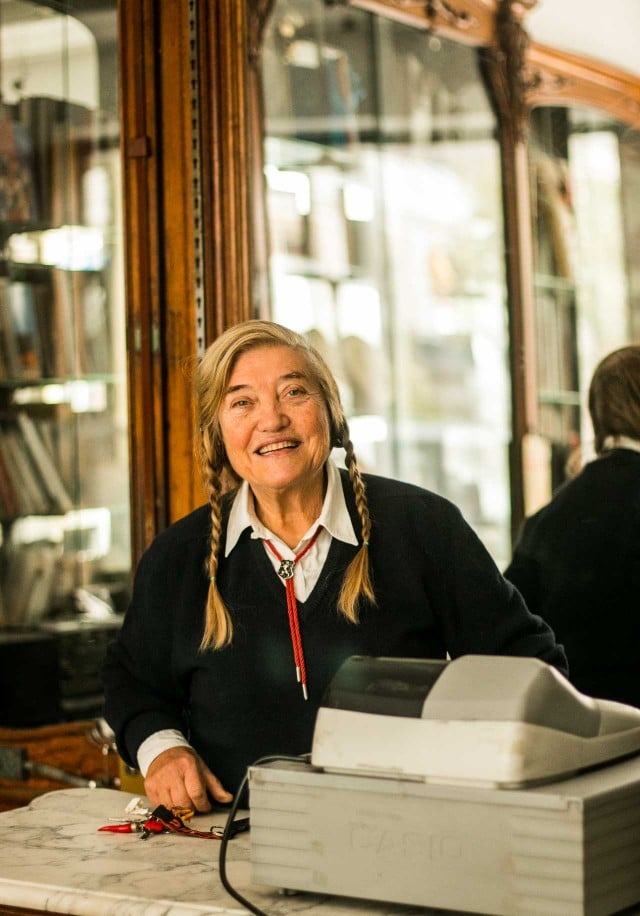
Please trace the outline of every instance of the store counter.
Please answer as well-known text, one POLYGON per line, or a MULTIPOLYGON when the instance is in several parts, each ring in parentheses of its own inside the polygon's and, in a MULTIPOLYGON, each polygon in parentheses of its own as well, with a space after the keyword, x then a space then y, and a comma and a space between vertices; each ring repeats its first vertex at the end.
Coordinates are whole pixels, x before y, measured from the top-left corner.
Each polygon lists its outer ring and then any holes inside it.
MULTIPOLYGON (((125 816, 125 807, 134 795, 111 789, 72 788, 52 792, 34 799, 28 807, 0 813, 0 914, 29 911, 84 916, 190 916, 194 914, 242 913, 247 911, 225 891, 220 881, 218 869, 219 841, 166 833, 142 840, 140 834, 119 834, 99 832, 98 827, 125 816)), ((226 876, 236 891, 270 916, 302 913, 306 916, 406 916, 436 912, 419 908, 305 894, 285 897, 275 889, 250 884, 249 835, 244 832, 228 842, 226 876)), ((206 831, 214 824, 224 826, 225 814, 215 813, 195 817, 188 825, 206 831)))

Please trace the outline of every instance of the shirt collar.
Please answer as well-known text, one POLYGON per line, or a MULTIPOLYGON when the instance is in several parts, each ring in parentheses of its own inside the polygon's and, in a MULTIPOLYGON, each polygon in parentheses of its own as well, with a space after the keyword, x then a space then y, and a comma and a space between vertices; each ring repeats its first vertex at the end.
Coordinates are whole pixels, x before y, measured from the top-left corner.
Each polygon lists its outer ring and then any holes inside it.
POLYGON ((607 451, 618 448, 628 449, 640 452, 640 440, 622 435, 615 436, 611 435, 606 437, 603 443, 603 450, 607 451))
MULTIPOLYGON (((358 544, 346 503, 339 470, 330 458, 326 464, 328 485, 320 515, 307 534, 311 537, 318 527, 323 526, 331 536, 346 543, 354 545, 358 544)), ((237 543, 244 530, 251 528, 251 537, 255 539, 273 538, 273 534, 259 521, 255 512, 252 493, 248 483, 244 480, 235 497, 230 511, 227 529, 225 548, 225 557, 229 555, 237 543)))

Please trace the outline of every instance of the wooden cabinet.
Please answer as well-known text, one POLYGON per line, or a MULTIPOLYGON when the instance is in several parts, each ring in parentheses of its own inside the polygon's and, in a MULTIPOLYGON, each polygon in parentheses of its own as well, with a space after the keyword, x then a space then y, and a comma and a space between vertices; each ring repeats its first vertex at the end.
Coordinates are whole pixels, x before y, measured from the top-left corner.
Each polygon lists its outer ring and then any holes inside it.
POLYGON ((11 334, 13 368, 0 369, 0 427, 12 431, 22 413, 59 451, 47 449, 73 506, 3 513, 3 551, 20 536, 20 515, 49 519, 29 537, 63 540, 69 597, 104 600, 119 612, 126 604, 131 569, 156 533, 203 501, 193 454, 194 424, 189 366, 224 327, 256 315, 297 322, 305 308, 330 339, 365 465, 442 489, 462 506, 501 563, 520 522, 563 473, 567 432, 584 436, 584 382, 597 350, 585 351, 582 286, 568 270, 572 217, 560 184, 578 112, 593 113, 581 123, 618 125, 622 229, 617 267, 621 294, 619 333, 606 346, 638 337, 640 328, 637 207, 627 206, 639 193, 636 132, 640 124, 640 80, 609 67, 535 45, 527 35, 527 15, 536 0, 457 0, 453 2, 278 0, 70 1, 63 16, 55 3, 1 2, 2 52, 3 123, 10 125, 15 166, 28 99, 61 98, 56 165, 41 171, 57 190, 35 216, 27 183, 12 203, 20 212, 0 214, 0 295, 12 283, 14 300, 30 290, 78 318, 89 308, 97 334, 89 341, 86 312, 65 340, 71 365, 62 371, 40 330, 40 357, 11 334), (32 30, 57 19, 75 43, 56 56, 61 81, 34 88, 6 30, 22 18, 32 30), (41 257, 50 229, 84 246, 84 264, 41 257), (77 88, 77 50, 91 65, 91 80, 77 88), (325 129, 340 104, 338 129, 325 129), (56 385, 65 397, 49 403, 56 385), (52 519, 70 515, 69 527, 52 519))
POLYGON ((92 784, 114 787, 119 784, 119 759, 109 740, 101 731, 95 720, 81 720, 71 723, 58 724, 29 729, 0 728, 0 810, 7 810, 27 804, 36 796, 55 789, 92 784))
POLYGON ((0 4, 1 55, 0 236, 0 652, 2 659, 0 726, 28 725, 87 718, 101 713, 100 668, 107 640, 112 639, 128 599, 131 559, 127 379, 119 118, 117 99, 117 11, 115 2, 93 3, 93 11, 62 12, 36 0, 0 4))

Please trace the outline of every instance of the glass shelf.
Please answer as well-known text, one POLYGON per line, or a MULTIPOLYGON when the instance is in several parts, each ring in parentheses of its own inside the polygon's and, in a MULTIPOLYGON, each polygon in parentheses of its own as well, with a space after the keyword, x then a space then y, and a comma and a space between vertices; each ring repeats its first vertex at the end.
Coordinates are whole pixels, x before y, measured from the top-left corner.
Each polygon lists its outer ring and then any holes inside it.
MULTIPOLYGON (((45 626, 54 619, 76 622, 86 617, 77 597, 84 592, 103 595, 108 609, 128 587, 130 572, 129 454, 117 71, 113 42, 118 29, 116 0, 93 3, 96 15, 82 21, 35 0, 0 0, 3 8, 11 6, 11 16, 0 16, 2 168, 3 183, 0 189, 0 435, 0 629, 16 631, 45 626)), ((96 659, 90 682, 93 693, 101 659, 96 659)))

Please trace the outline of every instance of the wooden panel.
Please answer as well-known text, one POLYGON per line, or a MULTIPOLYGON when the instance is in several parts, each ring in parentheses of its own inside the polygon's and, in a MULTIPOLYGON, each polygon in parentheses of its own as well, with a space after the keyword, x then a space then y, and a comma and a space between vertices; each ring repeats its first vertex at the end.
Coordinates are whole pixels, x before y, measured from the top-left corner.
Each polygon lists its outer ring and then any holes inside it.
POLYGON ((225 328, 252 316, 252 220, 250 206, 252 171, 251 128, 249 120, 249 9, 246 0, 219 0, 214 4, 199 0, 200 68, 200 119, 203 169, 202 180, 203 254, 206 313, 206 341, 210 342, 225 328))
POLYGON ((160 223, 158 208, 158 156, 159 140, 156 119, 156 76, 153 50, 156 43, 156 21, 153 0, 141 0, 138 3, 119 3, 119 19, 121 142, 123 158, 123 175, 127 326, 129 369, 130 465, 133 562, 166 520, 166 490, 164 456, 162 437, 162 370, 158 341, 161 312, 160 223))
POLYGON ((133 564, 158 531, 203 501, 193 455, 193 419, 191 385, 188 368, 196 352, 195 277, 192 93, 192 71, 189 6, 175 0, 161 5, 149 0, 120 5, 121 98, 127 283, 133 564))
POLYGON ((600 109, 636 128, 640 128, 640 78, 602 63, 532 43, 527 50, 527 102, 529 107, 551 105, 582 105, 600 109))
MULTIPOLYGON (((92 720, 27 729, 11 728, 0 728, 0 746, 24 749, 28 761, 56 767, 73 776, 95 781, 114 787, 119 772, 118 757, 113 747, 104 738, 92 720)), ((31 776, 23 781, 0 779, 0 810, 7 810, 27 804, 35 797, 51 790, 70 787, 66 782, 40 776, 31 776)))
POLYGON ((161 93, 159 101, 161 112, 159 137, 161 145, 161 191, 162 235, 161 240, 164 320, 161 334, 163 382, 163 443, 167 490, 167 523, 185 515, 203 501, 198 471, 194 459, 194 428, 190 371, 196 353, 195 278, 197 252, 195 248, 195 203, 193 143, 197 122, 193 111, 191 33, 188 3, 160 3, 159 39, 162 52, 161 93))
POLYGON ((527 109, 525 95, 525 55, 528 39, 520 21, 525 7, 506 3, 501 8, 497 22, 495 44, 481 52, 482 66, 498 117, 502 170, 502 194, 504 218, 507 292, 509 317, 512 418, 510 453, 511 515, 512 537, 516 537, 525 515, 524 442, 528 433, 535 430, 537 421, 536 366, 532 265, 533 256, 531 226, 529 176, 526 140, 527 109))

